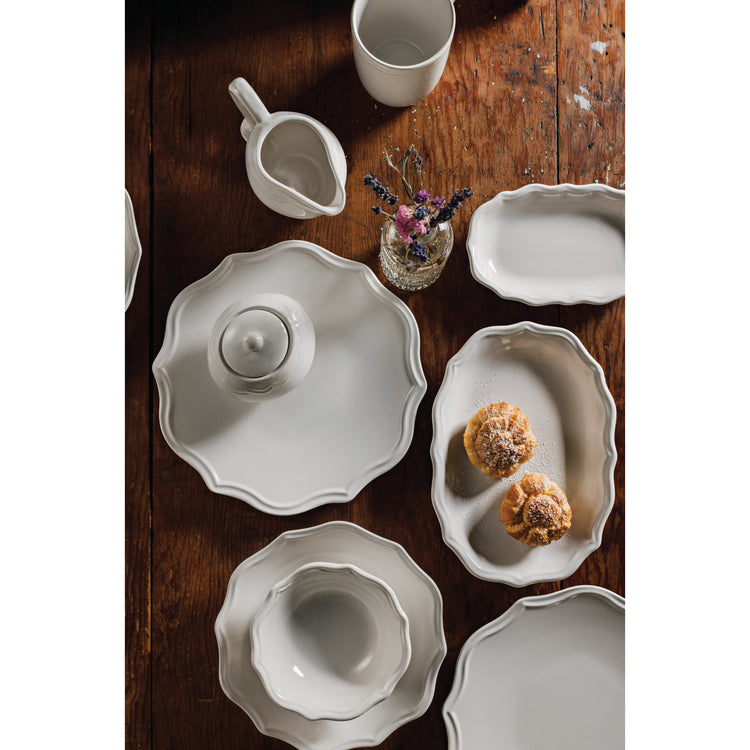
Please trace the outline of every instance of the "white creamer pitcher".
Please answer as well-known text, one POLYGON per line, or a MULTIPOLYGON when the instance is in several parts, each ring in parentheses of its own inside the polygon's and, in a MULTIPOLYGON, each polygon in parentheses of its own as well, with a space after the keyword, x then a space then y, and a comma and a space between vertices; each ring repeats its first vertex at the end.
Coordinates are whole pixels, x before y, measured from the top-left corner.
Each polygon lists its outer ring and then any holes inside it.
POLYGON ((246 141, 245 160, 248 179, 253 190, 261 202, 276 212, 292 218, 309 219, 321 215, 333 216, 341 212, 345 205, 346 160, 342 146, 331 130, 310 116, 293 112, 269 112, 248 82, 241 77, 233 80, 229 86, 229 93, 244 118, 241 127, 242 136, 246 141))

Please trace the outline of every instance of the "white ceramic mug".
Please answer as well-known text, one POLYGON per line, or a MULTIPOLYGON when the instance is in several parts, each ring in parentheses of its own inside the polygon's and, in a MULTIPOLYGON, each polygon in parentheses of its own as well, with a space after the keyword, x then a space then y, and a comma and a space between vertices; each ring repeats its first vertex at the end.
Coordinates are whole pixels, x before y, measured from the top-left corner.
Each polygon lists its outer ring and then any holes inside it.
POLYGON ((294 112, 269 112, 254 90, 244 78, 235 78, 229 86, 229 94, 244 117, 240 130, 246 142, 245 159, 248 179, 258 198, 267 206, 278 213, 293 218, 309 219, 322 215, 332 216, 341 212, 345 205, 346 160, 342 146, 331 130, 310 116, 294 112))
POLYGON ((355 0, 352 7, 351 24, 355 65, 362 84, 371 96, 386 105, 398 107, 411 105, 426 97, 438 83, 444 69, 454 33, 456 19, 453 0, 355 0))

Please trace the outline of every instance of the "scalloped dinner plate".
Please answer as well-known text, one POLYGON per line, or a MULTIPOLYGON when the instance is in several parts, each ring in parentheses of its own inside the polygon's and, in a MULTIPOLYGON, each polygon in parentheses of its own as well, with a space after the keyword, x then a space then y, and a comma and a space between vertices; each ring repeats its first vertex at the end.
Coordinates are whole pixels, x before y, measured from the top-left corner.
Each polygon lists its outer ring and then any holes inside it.
POLYGON ((412 439, 416 409, 427 388, 419 357, 419 335, 416 321, 407 306, 380 283, 370 269, 360 263, 341 258, 314 244, 289 240, 255 252, 229 255, 213 272, 183 290, 173 302, 168 314, 164 343, 152 366, 160 397, 159 420, 164 437, 173 450, 197 470, 211 490, 241 499, 261 510, 276 515, 296 514, 326 503, 348 502, 371 480, 394 466, 404 456, 412 439), (209 375, 206 350, 214 322, 229 305, 255 294, 268 292, 287 295, 302 305, 314 325, 316 341, 315 359, 304 381, 288 394, 262 403, 246 404, 220 388, 209 375))
POLYGON ((500 617, 477 630, 462 647, 457 663, 454 683, 443 709, 450 750, 603 750, 624 750, 625 743, 625 600, 611 591, 593 586, 578 586, 545 595, 521 599, 500 617))
POLYGON ((603 528, 614 502, 614 470, 617 456, 614 442, 615 404, 607 388, 603 371, 574 334, 565 329, 524 322, 513 325, 484 328, 474 334, 449 362, 433 406, 433 438, 430 450, 433 464, 432 499, 445 541, 471 573, 482 579, 501 582, 518 587, 545 581, 562 580, 572 574, 589 554, 600 546, 603 528), (499 479, 486 476, 470 463, 463 444, 463 434, 469 418, 484 406, 501 400, 517 407, 525 414, 539 443, 535 455, 511 477, 499 479), (530 547, 508 535, 500 519, 499 507, 510 485, 522 479, 525 472, 544 473, 565 491, 572 510, 572 528, 559 540, 544 547, 530 547))
POLYGON ((574 185, 568 183, 556 185, 529 184, 517 190, 501 192, 472 213, 467 241, 471 272, 476 280, 494 291, 501 297, 532 305, 561 304, 570 305, 582 303, 605 304, 625 295, 625 191, 598 184, 574 185))
POLYGON ((228 697, 246 712, 261 733, 283 740, 302 750, 336 750, 377 745, 400 726, 422 715, 432 701, 437 673, 447 651, 442 622, 442 598, 436 585, 412 559, 402 546, 348 522, 335 521, 310 528, 284 532, 269 545, 240 564, 230 578, 225 601, 216 620, 215 629, 219 647, 219 674, 221 686, 228 697), (254 617, 272 586, 302 565, 311 562, 347 563, 356 566, 390 585, 408 619, 412 651, 408 668, 388 697, 356 718, 348 720, 310 720, 295 712, 284 708, 267 695, 259 677, 252 667, 250 628, 254 617))
POLYGON ((138 235, 132 201, 126 188, 125 193, 125 310, 127 310, 132 300, 133 292, 138 269, 142 254, 142 250, 138 235))

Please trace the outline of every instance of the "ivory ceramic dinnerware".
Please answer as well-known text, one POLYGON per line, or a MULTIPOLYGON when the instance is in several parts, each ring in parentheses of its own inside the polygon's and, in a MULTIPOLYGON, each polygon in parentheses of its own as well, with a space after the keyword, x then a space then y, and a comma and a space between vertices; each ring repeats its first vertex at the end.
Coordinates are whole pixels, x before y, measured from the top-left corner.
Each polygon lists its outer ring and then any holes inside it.
POLYGON ((127 190, 125 190, 125 310, 127 310, 132 300, 135 282, 140 261, 142 254, 142 250, 138 235, 132 202, 127 190))
POLYGON ((577 185, 563 184, 552 186, 531 184, 514 191, 502 192, 481 206, 472 214, 467 242, 472 274, 475 279, 501 296, 531 305, 588 303, 603 304, 623 296, 625 291, 625 192, 600 184, 577 185))
POLYGON ((430 450, 433 464, 432 499, 445 541, 471 573, 482 579, 501 582, 517 587, 545 581, 562 580, 572 574, 589 554, 600 546, 604 525, 614 504, 614 471, 616 460, 614 437, 616 410, 601 368, 574 335, 565 329, 524 322, 513 325, 484 328, 474 334, 449 362, 433 406, 433 438, 430 450), (533 457, 511 476, 502 480, 486 476, 469 461, 462 440, 468 420, 482 407, 502 400, 524 412, 539 443, 533 457), (509 536, 500 518, 500 505, 509 487, 527 473, 544 473, 566 493, 572 512, 572 528, 560 539, 545 547, 531 547, 509 536))
POLYGON ((456 18, 453 0, 354 0, 351 15, 351 28, 355 65, 363 86, 373 98, 386 105, 400 107, 414 104, 428 95, 439 81, 446 64, 455 28, 456 18))
POLYGON ((446 653, 442 622, 442 598, 436 585, 414 562, 401 546, 350 523, 337 521, 310 528, 285 532, 266 547, 239 565, 229 580, 226 598, 217 618, 215 627, 219 648, 219 674, 221 685, 226 695, 246 712, 260 731, 303 750, 347 750, 351 748, 378 745, 398 727, 423 714, 432 700, 437 673, 446 653), (412 654, 407 670, 387 698, 355 718, 343 721, 323 720, 312 721, 281 706, 268 695, 258 675, 252 667, 252 645, 248 632, 255 615, 273 585, 301 566, 323 560, 330 563, 353 565, 386 583, 392 590, 408 620, 412 654))
POLYGON ((212 273, 190 285, 175 298, 168 315, 163 345, 152 366, 159 393, 159 420, 165 439, 177 454, 198 470, 212 491, 237 497, 263 511, 279 515, 295 514, 330 502, 348 502, 369 482, 396 464, 406 452, 412 438, 417 407, 427 388, 419 357, 420 344, 417 324, 408 307, 379 282, 371 270, 362 264, 341 258, 314 244, 289 240, 259 251, 229 255, 212 273), (315 353, 309 372, 293 390, 262 403, 244 403, 214 381, 209 371, 207 351, 216 322, 231 305, 268 293, 290 297, 308 314, 315 336, 315 353))
POLYGON ((305 378, 313 362, 315 347, 314 329, 308 315, 300 305, 286 295, 272 294, 259 294, 230 305, 218 319, 212 331, 208 349, 208 365, 210 374, 217 384, 244 401, 257 402, 277 397, 289 392, 305 378))
POLYGON ((307 219, 322 215, 332 216, 341 212, 345 205, 346 159, 342 147, 335 135, 324 125, 310 116, 293 112, 276 112, 271 114, 245 79, 236 77, 229 86, 229 93, 244 118, 241 127, 241 134, 246 141, 245 160, 248 179, 255 194, 265 205, 278 213, 292 218, 307 219))
POLYGON ((459 655, 453 687, 444 705, 443 714, 447 729, 449 750, 536 750, 541 747, 562 750, 623 750, 625 746, 625 599, 607 590, 592 586, 578 586, 542 596, 524 598, 516 602, 505 614, 476 631, 465 643, 459 655))
POLYGON ((350 564, 314 562, 302 566, 272 588, 254 618, 251 630, 251 654, 253 666, 261 679, 269 696, 282 706, 312 720, 324 719, 345 720, 355 718, 389 696, 408 666, 411 654, 408 620, 390 587, 379 579, 350 564))

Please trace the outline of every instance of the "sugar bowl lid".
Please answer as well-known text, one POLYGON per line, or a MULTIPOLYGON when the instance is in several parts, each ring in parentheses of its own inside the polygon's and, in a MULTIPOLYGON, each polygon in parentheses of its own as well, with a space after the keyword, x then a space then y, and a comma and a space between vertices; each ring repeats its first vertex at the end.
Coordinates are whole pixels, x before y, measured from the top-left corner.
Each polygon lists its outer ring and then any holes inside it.
POLYGON ((282 319, 272 311, 255 307, 240 312, 230 320, 220 337, 220 347, 221 355, 228 366, 239 375, 251 378, 258 378, 269 374, 278 369, 286 357, 289 349, 289 333, 282 319))
POLYGON ((312 324, 306 312, 295 300, 282 294, 266 293, 236 302, 222 313, 214 326, 208 348, 208 363, 211 376, 219 386, 245 401, 257 401, 278 396, 291 390, 303 380, 312 365, 315 348, 315 337, 312 324))

